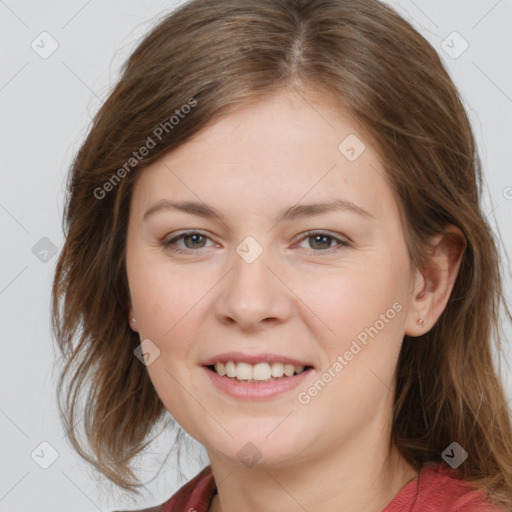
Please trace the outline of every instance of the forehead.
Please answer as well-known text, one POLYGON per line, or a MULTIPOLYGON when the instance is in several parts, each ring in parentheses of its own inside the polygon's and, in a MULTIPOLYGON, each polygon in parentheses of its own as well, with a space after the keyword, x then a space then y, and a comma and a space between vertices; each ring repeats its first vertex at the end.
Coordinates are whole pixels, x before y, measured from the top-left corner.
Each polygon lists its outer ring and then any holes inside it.
POLYGON ((221 208, 226 201, 246 209, 264 205, 274 211, 289 203, 333 200, 343 198, 357 203, 377 216, 394 207, 394 201, 377 153, 352 117, 322 96, 307 96, 293 92, 280 92, 230 113, 200 131, 185 143, 142 171, 134 191, 135 201, 145 207, 160 199, 202 199, 221 208))

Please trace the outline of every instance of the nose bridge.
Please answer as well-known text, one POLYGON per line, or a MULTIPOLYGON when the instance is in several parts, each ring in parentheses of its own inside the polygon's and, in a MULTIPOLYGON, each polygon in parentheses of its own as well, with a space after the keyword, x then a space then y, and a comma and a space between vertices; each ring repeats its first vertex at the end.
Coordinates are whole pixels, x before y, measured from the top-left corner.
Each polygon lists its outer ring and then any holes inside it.
POLYGON ((270 250, 265 249, 252 237, 248 237, 236 247, 236 252, 232 257, 233 266, 231 271, 224 281, 223 288, 216 305, 216 313, 224 320, 229 319, 233 320, 245 327, 255 326, 263 320, 273 319, 277 322, 283 320, 290 314, 291 308, 289 298, 286 293, 286 289, 274 275, 276 264, 272 260, 270 250))

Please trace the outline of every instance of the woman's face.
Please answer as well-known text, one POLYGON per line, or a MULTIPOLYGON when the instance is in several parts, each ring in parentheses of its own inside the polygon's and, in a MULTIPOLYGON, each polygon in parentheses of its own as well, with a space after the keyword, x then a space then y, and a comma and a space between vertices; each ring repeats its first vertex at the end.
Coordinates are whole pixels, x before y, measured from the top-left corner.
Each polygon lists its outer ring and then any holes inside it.
POLYGON ((212 454, 247 463, 290 464, 345 446, 358 436, 382 437, 389 427, 394 393, 393 377, 404 333, 414 330, 413 292, 415 287, 397 206, 377 154, 350 118, 331 107, 294 93, 280 93, 227 116, 143 171, 133 190, 127 238, 127 270, 131 299, 130 326, 138 331, 146 353, 148 373, 163 404, 180 425, 212 454), (299 362, 307 367, 295 377, 284 376, 269 383, 242 382, 251 375, 258 379, 268 378, 269 372, 300 371, 299 362), (206 365, 217 358, 239 374, 241 381, 214 373, 206 365), (297 363, 291 367, 278 364, 288 359, 297 363), (170 207, 170 203, 188 204, 188 208, 170 207))

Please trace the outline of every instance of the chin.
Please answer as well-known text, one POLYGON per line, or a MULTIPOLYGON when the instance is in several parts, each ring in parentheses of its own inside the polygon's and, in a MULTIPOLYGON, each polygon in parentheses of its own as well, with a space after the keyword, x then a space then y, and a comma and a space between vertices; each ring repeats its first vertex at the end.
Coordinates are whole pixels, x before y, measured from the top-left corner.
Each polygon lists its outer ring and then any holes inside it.
POLYGON ((287 428, 283 428, 288 419, 276 428, 280 421, 271 420, 260 422, 261 429, 250 428, 236 429, 227 425, 227 429, 234 437, 226 439, 227 435, 216 441, 222 441, 218 443, 210 439, 205 446, 210 446, 219 454, 232 460, 236 464, 249 469, 254 468, 262 469, 267 468, 283 467, 294 464, 299 454, 303 452, 306 448, 304 433, 292 432, 287 428))

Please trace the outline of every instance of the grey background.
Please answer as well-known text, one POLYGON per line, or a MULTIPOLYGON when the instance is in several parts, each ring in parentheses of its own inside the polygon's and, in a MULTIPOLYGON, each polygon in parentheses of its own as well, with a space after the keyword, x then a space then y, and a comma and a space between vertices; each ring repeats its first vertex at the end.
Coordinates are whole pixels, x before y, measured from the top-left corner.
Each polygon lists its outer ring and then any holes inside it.
MULTIPOLYGON (((0 511, 20 512, 35 509, 43 511, 105 511, 124 507, 138 508, 121 490, 98 484, 103 481, 72 449, 65 439, 55 404, 54 348, 50 335, 49 304, 51 279, 63 240, 61 228, 65 176, 73 156, 87 132, 91 118, 108 95, 118 76, 118 69, 155 20, 177 4, 173 1, 109 0, 54 0, 49 2, 0 0, 1 67, 0 78, 1 152, 0 224, 1 242, 0 307, 4 347, 0 367, 0 426, 1 432, 0 511), (55 52, 43 59, 32 47, 33 43, 40 53, 51 49, 52 39, 39 35, 46 30, 59 45, 55 52), (36 464, 50 463, 53 449, 58 457, 46 470, 36 464)), ((512 121, 511 21, 512 4, 510 0, 405 0, 389 2, 424 34, 443 57, 467 107, 476 135, 486 175, 485 210, 493 227, 499 233, 508 298, 510 290, 512 235, 512 175, 510 168, 512 121)), ((157 477, 153 479, 173 437, 165 433, 140 462, 142 479, 150 481, 139 508, 163 502, 186 481, 178 479, 173 457, 157 477)), ((194 449, 182 469, 187 480, 208 463, 205 450, 193 441, 194 449)), ((506 348, 509 355, 502 363, 507 394, 512 399, 511 343, 506 348)), ((510 325, 504 325, 507 333, 510 340, 510 325)))

